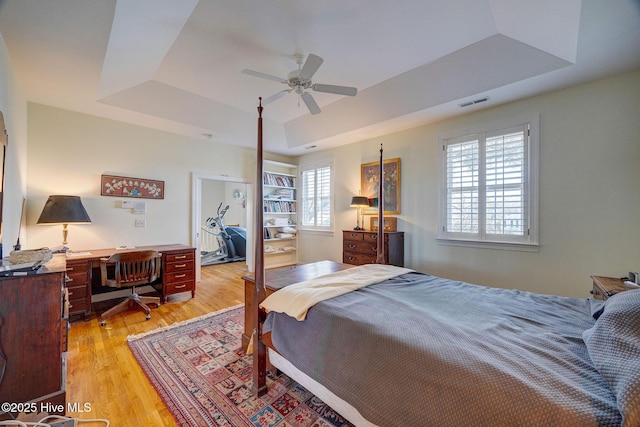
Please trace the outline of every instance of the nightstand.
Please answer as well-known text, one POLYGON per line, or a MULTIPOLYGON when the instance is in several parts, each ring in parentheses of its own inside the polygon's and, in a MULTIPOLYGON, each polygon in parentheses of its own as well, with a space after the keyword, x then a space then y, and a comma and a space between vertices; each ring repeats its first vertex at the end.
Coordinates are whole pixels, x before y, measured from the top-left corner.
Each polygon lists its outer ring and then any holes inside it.
POLYGON ((591 276, 593 283, 593 288, 590 292, 595 299, 605 300, 617 293, 628 290, 637 289, 629 286, 625 286, 624 281, 619 278, 596 276, 591 276))

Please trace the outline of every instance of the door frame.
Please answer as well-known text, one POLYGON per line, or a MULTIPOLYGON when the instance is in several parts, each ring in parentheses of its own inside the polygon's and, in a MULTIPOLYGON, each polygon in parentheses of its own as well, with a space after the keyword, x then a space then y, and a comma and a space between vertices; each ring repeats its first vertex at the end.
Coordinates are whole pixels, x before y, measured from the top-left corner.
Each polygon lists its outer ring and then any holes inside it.
POLYGON ((224 175, 217 175, 204 173, 192 172, 192 209, 191 207, 192 219, 191 224, 192 226, 191 245, 196 248, 195 267, 196 265, 196 280, 198 283, 201 279, 201 259, 199 251, 200 245, 200 229, 202 222, 201 210, 202 206, 202 184, 203 180, 210 180, 241 183, 246 185, 246 199, 245 218, 247 243, 246 252, 246 261, 249 272, 253 271, 254 260, 253 217, 254 204, 253 187, 253 182, 241 177, 232 177, 224 175))

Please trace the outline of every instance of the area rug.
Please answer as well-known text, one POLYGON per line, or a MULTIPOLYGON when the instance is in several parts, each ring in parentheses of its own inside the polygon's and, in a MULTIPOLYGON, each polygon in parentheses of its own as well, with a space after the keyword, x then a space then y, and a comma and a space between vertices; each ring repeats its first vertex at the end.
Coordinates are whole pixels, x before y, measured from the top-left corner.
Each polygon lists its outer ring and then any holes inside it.
POLYGON ((256 397, 251 393, 252 375, 252 357, 242 350, 241 338, 244 328, 244 305, 231 308, 139 335, 128 337, 128 343, 134 356, 180 426, 348 426, 352 425, 315 396, 284 374, 275 375, 268 373, 267 380, 268 392, 262 397, 256 397))

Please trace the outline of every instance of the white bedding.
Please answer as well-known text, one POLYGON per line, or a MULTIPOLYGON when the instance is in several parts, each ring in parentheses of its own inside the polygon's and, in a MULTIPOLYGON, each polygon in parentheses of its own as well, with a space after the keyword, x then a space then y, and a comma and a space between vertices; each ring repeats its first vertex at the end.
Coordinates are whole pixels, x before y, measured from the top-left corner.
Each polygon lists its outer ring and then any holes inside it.
POLYGON ((298 320, 304 320, 309 309, 316 303, 342 295, 355 290, 393 278, 414 271, 410 269, 391 265, 372 264, 358 266, 287 286, 275 292, 266 298, 259 306, 269 312, 274 311, 280 313, 284 313, 298 320))

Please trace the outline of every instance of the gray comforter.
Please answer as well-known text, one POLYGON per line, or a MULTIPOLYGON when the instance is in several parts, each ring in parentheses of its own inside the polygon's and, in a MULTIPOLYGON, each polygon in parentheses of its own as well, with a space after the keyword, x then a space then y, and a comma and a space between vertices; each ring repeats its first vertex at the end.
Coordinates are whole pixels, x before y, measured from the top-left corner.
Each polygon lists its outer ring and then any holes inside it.
POLYGON ((264 330, 272 332, 272 340, 277 350, 295 366, 351 404, 368 420, 382 426, 618 426, 622 422, 614 394, 592 363, 581 334, 593 326, 590 301, 472 285, 418 273, 410 273, 318 304, 309 310, 306 321, 298 321, 284 314, 270 313, 264 330))

